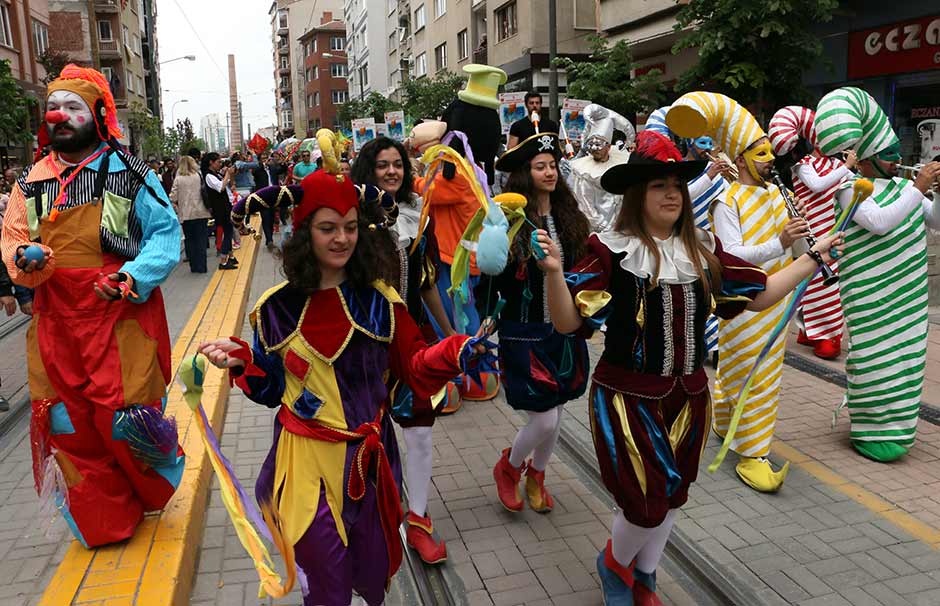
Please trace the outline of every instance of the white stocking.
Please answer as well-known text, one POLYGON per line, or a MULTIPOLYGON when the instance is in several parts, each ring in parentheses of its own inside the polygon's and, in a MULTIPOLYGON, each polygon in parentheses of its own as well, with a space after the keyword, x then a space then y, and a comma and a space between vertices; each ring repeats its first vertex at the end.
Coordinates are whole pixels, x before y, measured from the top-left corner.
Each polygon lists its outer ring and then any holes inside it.
POLYGON ((433 454, 432 445, 432 427, 410 427, 402 430, 407 449, 406 464, 406 483, 408 491, 408 501, 410 510, 422 517, 426 515, 429 487, 432 475, 433 454))
POLYGON ((546 468, 558 439, 560 430, 563 406, 558 406, 553 410, 557 411, 555 426, 551 432, 534 450, 532 461, 532 466, 538 471, 544 471, 546 468))
POLYGON ((613 523, 612 532, 612 554, 615 560, 625 568, 629 566, 640 551, 649 541, 655 529, 646 528, 635 525, 626 520, 621 512, 616 512, 613 523))
POLYGON ((543 412, 528 412, 529 417, 528 422, 524 427, 520 429, 513 443, 509 457, 509 461, 512 466, 518 468, 525 462, 526 457, 555 431, 558 419, 559 407, 543 412))
POLYGON ((648 574, 656 571, 674 524, 678 511, 677 509, 670 509, 667 514, 662 524, 654 529, 646 544, 642 547, 636 557, 637 561, 636 568, 640 571, 648 574))

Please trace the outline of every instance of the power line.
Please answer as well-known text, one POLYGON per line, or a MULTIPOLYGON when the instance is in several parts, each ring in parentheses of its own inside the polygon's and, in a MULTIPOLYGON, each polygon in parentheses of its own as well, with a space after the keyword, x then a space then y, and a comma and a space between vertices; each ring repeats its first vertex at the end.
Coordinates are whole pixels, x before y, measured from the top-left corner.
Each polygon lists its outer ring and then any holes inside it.
POLYGON ((178 1, 179 0, 173 0, 175 5, 176 5, 195 36, 207 54, 207 55, 217 70, 224 83, 227 82, 226 77, 215 60, 211 52, 201 38, 182 7, 178 1))

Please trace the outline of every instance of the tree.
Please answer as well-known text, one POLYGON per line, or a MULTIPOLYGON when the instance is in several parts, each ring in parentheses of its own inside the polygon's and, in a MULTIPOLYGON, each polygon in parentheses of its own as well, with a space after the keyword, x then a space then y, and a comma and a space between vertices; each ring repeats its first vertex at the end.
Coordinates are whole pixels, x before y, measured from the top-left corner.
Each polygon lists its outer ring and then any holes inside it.
POLYGON ((456 94, 463 86, 465 78, 459 74, 444 70, 432 77, 410 78, 402 83, 403 108, 407 116, 413 120, 435 118, 439 117, 456 96, 456 94))
POLYGON ((384 113, 392 111, 396 111, 401 109, 401 105, 389 99, 377 92, 374 91, 362 100, 356 100, 352 99, 345 103, 338 106, 337 113, 337 118, 343 126, 350 125, 351 120, 356 119, 373 117, 377 122, 384 122, 384 113))
POLYGON ((642 111, 650 111, 662 105, 666 95, 666 88, 660 80, 661 73, 658 69, 639 76, 631 76, 635 67, 627 40, 621 40, 611 47, 606 39, 593 35, 588 38, 593 60, 577 62, 568 57, 556 58, 556 66, 566 69, 568 97, 594 101, 625 116, 629 116, 642 111))
POLYGON ((46 85, 58 78, 63 68, 74 61, 65 52, 49 48, 39 56, 38 61, 44 68, 46 75, 42 80, 46 85))
POLYGON ((805 103, 811 95, 802 82, 802 75, 822 59, 822 45, 812 28, 816 23, 830 21, 839 0, 774 0, 770 2, 752 2, 748 0, 696 0, 684 5, 677 15, 676 31, 683 34, 672 50, 674 54, 686 48, 695 48, 698 54, 698 63, 680 77, 677 88, 678 92, 704 89, 727 94, 742 104, 772 109, 788 104, 805 103))
POLYGON ((128 116, 128 127, 136 133, 141 151, 145 157, 163 155, 165 143, 164 137, 161 131, 160 121, 158 117, 152 115, 149 110, 142 103, 135 101, 130 104, 128 116))
POLYGON ((32 140, 32 134, 29 128, 29 109, 36 101, 26 95, 13 77, 9 60, 0 60, 0 142, 9 142, 26 143, 32 140))

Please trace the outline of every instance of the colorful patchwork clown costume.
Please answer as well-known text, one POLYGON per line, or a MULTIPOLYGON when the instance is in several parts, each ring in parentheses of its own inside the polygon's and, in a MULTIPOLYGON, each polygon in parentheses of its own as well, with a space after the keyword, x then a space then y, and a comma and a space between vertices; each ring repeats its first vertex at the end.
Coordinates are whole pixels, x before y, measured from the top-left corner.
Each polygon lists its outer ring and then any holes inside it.
MULTIPOLYGON (((816 111, 815 129, 822 154, 830 155, 851 149, 856 150, 862 174, 874 181, 874 194, 860 205, 845 236, 845 255, 840 261, 840 292, 849 334, 849 349, 846 365, 848 384, 845 398, 851 418, 851 443, 858 452, 874 461, 889 462, 904 456, 914 443, 923 386, 928 330, 928 304, 926 226, 940 229, 940 210, 924 194, 931 183, 930 173, 914 182, 896 176, 900 143, 883 111, 869 94, 857 88, 845 87, 831 92, 822 98, 816 111)), ((851 183, 846 183, 836 196, 836 212, 845 207, 851 198, 851 183)), ((936 171, 936 163, 928 164, 921 173, 936 171)))
MULTIPOLYGON (((703 136, 692 142, 688 142, 689 152, 687 160, 707 161, 706 169, 687 184, 694 212, 696 227, 708 231, 712 231, 712 207, 721 198, 728 187, 728 183, 722 175, 717 174, 713 177, 708 173, 713 163, 710 158, 700 157, 696 143, 711 148, 711 137, 703 136)), ((646 129, 659 133, 671 139, 676 138, 666 123, 666 115, 670 107, 666 106, 653 111, 647 120, 646 129)), ((705 337, 705 345, 707 354, 712 357, 718 350, 719 319, 711 315, 706 322, 705 337)))
MULTIPOLYGON (((766 165, 774 159, 767 137, 752 115, 735 101, 723 95, 705 92, 693 92, 683 96, 673 104, 667 114, 668 127, 679 136, 693 138, 708 134, 735 162, 741 156, 745 161, 751 184, 736 181, 714 208, 715 231, 726 251, 773 274, 791 262, 791 251, 783 247, 780 236, 789 220, 784 200, 777 187, 765 181, 756 164, 766 165)), ((735 471, 745 483, 758 491, 773 492, 780 488, 788 471, 789 463, 776 473, 768 460, 777 414, 777 406, 786 340, 781 337, 759 370, 731 448, 741 457, 735 471)), ((760 312, 745 312, 732 319, 720 321, 719 363, 716 375, 714 403, 716 432, 723 436, 727 430, 740 390, 764 343, 761 337, 782 319, 788 299, 760 312)))
POLYGON ((593 232, 600 233, 613 229, 621 206, 622 196, 604 191, 600 184, 600 180, 606 170, 613 166, 627 162, 630 153, 612 146, 615 129, 625 133, 631 144, 635 139, 635 129, 629 121, 618 113, 596 104, 590 104, 583 110, 586 126, 582 138, 582 149, 585 154, 569 162, 571 170, 567 180, 581 211, 588 218, 593 232))
MULTIPOLYGON (((840 185, 853 174, 841 160, 824 155, 818 150, 813 125, 815 114, 811 109, 798 106, 787 106, 776 112, 771 121, 768 133, 776 156, 784 156, 799 148, 808 151, 793 168, 793 180, 794 192, 804 204, 804 215, 814 235, 818 237, 829 232, 835 226, 834 196, 840 185)), ((813 346, 815 356, 832 360, 841 354, 842 329, 844 321, 838 284, 824 285, 824 276, 820 272, 812 280, 800 305, 802 324, 800 343, 813 346)), ((833 262, 832 269, 838 270, 838 262, 833 262)))
POLYGON ((131 538, 145 511, 163 509, 178 485, 185 466, 173 423, 161 417, 170 370, 170 344, 162 296, 159 287, 179 261, 180 227, 157 176, 141 161, 122 152, 114 139, 120 135, 113 98, 105 78, 94 70, 68 65, 48 88, 46 121, 40 127, 40 142, 51 142, 54 151, 25 169, 11 195, 2 230, 2 258, 14 282, 35 289, 34 312, 26 343, 32 411, 31 427, 35 481, 44 498, 53 499, 75 535, 87 548, 131 538), (41 249, 44 265, 26 261, 33 246, 41 249))

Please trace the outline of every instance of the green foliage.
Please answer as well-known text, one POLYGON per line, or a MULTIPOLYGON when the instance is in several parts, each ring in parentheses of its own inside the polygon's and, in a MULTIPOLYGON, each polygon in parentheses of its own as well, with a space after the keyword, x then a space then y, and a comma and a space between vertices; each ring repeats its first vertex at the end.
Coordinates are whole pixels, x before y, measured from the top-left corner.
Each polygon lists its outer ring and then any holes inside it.
POLYGON ((43 83, 48 84, 57 78, 65 66, 73 61, 66 52, 49 48, 39 56, 38 61, 44 68, 46 75, 42 80, 43 83))
POLYGON ((32 98, 27 96, 13 77, 9 61, 0 59, 0 142, 21 142, 26 143, 32 140, 32 134, 29 128, 29 109, 36 101, 32 98))
POLYGON ((567 71, 567 96, 571 98, 591 100, 627 117, 637 112, 650 111, 662 105, 666 96, 666 88, 661 82, 661 73, 658 69, 637 77, 630 77, 635 65, 626 39, 619 41, 611 47, 606 39, 593 35, 589 37, 593 60, 577 62, 567 57, 557 58, 555 64, 567 71))
POLYGON ((812 30, 813 24, 830 21, 839 0, 774 0, 767 2, 754 2, 750 0, 696 0, 684 5, 678 14, 675 29, 683 34, 673 49, 674 54, 685 48, 695 48, 698 54, 698 63, 680 77, 677 92, 703 89, 726 94, 745 105, 757 104, 761 108, 776 108, 788 104, 808 102, 810 95, 802 83, 802 75, 821 61, 822 44, 812 30))
POLYGON ((403 108, 406 115, 413 121, 420 119, 437 119, 456 96, 457 92, 463 88, 465 77, 458 73, 442 70, 433 77, 409 78, 402 83, 403 108))
POLYGON ((377 92, 373 91, 361 101, 352 99, 346 103, 338 106, 337 111, 337 118, 344 127, 348 127, 353 119, 367 118, 372 117, 378 122, 384 122, 384 113, 392 111, 396 111, 401 109, 401 105, 389 99, 377 92))
POLYGON ((154 157, 163 155, 165 142, 163 137, 159 118, 152 115, 145 105, 136 101, 130 104, 128 116, 128 126, 134 132, 142 153, 144 157, 154 157))

